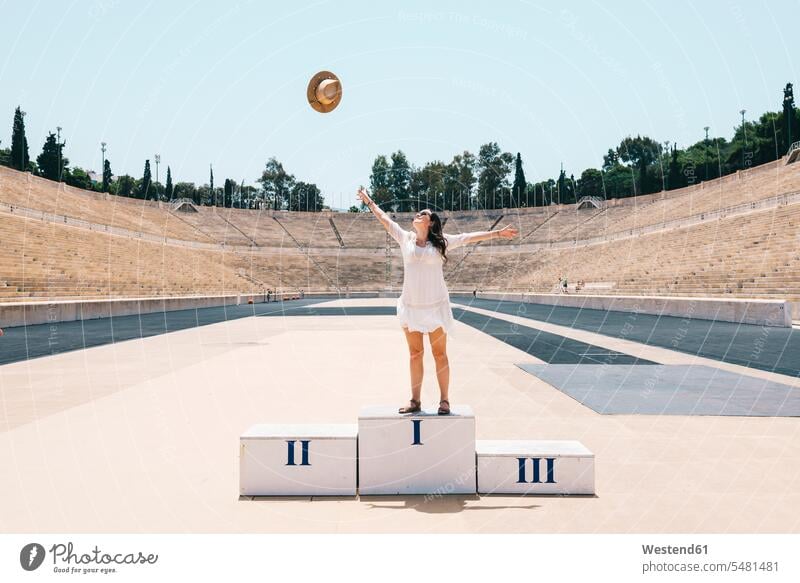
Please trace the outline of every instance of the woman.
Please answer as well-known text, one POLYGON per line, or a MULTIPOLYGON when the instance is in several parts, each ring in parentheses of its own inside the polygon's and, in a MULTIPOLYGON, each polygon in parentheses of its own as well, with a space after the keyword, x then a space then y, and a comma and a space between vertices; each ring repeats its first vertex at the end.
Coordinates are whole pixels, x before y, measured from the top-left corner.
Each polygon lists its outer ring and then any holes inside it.
POLYGON ((454 321, 449 301, 449 294, 443 276, 443 265, 447 260, 446 251, 468 244, 496 238, 510 239, 516 236, 518 231, 509 225, 500 230, 465 233, 457 235, 443 234, 441 220, 437 214, 428 209, 417 212, 412 222, 413 230, 405 231, 376 205, 362 186, 357 193, 362 202, 373 212, 389 233, 400 244, 404 265, 403 289, 397 305, 397 315, 405 334, 410 354, 411 397, 409 405, 399 409, 399 413, 413 413, 421 410, 421 390, 423 375, 423 333, 428 334, 436 366, 440 395, 438 414, 443 415, 451 413, 448 399, 449 381, 449 365, 446 350, 447 334, 451 333, 454 321))

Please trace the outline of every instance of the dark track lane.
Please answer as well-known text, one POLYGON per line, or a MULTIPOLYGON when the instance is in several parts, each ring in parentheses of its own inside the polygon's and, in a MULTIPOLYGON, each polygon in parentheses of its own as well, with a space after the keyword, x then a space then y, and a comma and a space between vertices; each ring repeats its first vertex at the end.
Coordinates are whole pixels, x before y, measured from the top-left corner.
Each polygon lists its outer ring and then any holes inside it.
POLYGON ((769 327, 715 321, 577 308, 559 307, 538 304, 452 297, 453 305, 469 306, 592 332, 642 343, 646 345, 666 348, 725 362, 796 377, 800 375, 800 329, 769 327))
POLYGON ((246 317, 267 315, 280 316, 309 304, 334 298, 308 298, 283 302, 260 303, 235 306, 204 308, 68 322, 4 328, 5 335, 0 338, 0 365, 118 342, 154 336, 167 333, 246 317))

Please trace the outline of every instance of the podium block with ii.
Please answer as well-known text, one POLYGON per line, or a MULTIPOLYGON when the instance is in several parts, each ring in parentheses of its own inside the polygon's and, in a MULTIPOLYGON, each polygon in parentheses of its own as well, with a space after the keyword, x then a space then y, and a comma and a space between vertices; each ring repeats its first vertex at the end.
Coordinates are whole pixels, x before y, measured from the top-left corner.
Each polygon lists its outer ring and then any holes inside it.
POLYGON ((264 424, 251 427, 240 438, 240 494, 257 496, 282 495, 356 495, 357 424, 264 424))
POLYGON ((396 407, 384 406, 362 407, 358 422, 359 444, 359 492, 363 495, 420 494, 455 494, 476 492, 475 417, 470 406, 453 406, 449 415, 437 415, 436 409, 425 409, 415 414, 399 414, 396 407))

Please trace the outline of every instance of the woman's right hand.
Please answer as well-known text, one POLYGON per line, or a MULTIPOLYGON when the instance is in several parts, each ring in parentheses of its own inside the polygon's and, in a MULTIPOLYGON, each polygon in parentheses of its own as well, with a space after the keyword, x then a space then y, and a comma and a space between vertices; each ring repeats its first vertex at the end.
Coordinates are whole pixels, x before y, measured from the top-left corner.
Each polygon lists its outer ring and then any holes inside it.
POLYGON ((367 206, 369 206, 372 201, 367 192, 365 188, 362 187, 358 189, 357 194, 361 201, 367 206))

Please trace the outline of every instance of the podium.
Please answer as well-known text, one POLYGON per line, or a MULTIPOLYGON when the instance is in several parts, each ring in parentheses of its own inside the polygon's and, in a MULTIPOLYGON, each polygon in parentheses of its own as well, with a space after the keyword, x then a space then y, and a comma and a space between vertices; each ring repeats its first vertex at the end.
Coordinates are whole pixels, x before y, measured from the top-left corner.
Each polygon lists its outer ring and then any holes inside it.
POLYGON ((528 440, 476 440, 476 417, 469 405, 455 405, 449 415, 438 415, 436 409, 424 409, 417 413, 399 414, 396 407, 378 405, 361 408, 357 424, 256 424, 240 436, 240 494, 254 496, 396 495, 497 494, 540 495, 593 495, 595 485, 595 455, 578 441, 528 440))
POLYGON ((363 407, 358 417, 359 451, 359 492, 363 495, 476 493, 475 440, 475 416, 470 406, 453 406, 449 415, 438 415, 436 409, 424 409, 417 413, 399 414, 396 407, 382 406, 363 407))
POLYGON ((355 496, 357 487, 356 477, 357 467, 357 424, 263 424, 253 426, 240 437, 240 494, 254 496, 301 495, 305 496, 344 495, 355 496))
POLYGON ((594 454, 577 441, 489 440, 478 440, 476 444, 478 483, 478 493, 541 494, 594 494, 594 454))

